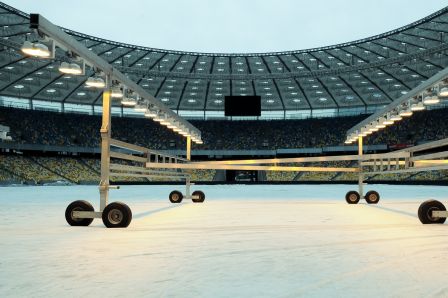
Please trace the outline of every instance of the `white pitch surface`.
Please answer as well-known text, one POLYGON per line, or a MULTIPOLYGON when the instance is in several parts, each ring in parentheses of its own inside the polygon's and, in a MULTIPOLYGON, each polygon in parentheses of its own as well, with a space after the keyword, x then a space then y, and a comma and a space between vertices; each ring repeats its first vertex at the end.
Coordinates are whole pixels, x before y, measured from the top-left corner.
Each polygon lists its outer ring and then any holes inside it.
POLYGON ((416 297, 448 297, 448 225, 421 225, 416 215, 419 204, 429 198, 443 200, 448 198, 448 187, 422 186, 369 186, 365 189, 377 189, 383 197, 377 207, 365 204, 347 205, 344 198, 346 191, 357 188, 352 185, 261 185, 255 186, 229 185, 224 186, 193 186, 206 192, 206 202, 202 204, 184 203, 171 205, 167 198, 169 192, 178 186, 125 186, 120 190, 111 190, 111 199, 126 202, 133 210, 133 221, 128 229, 106 229, 100 220, 95 220, 90 227, 71 227, 66 224, 64 214, 66 206, 73 200, 86 199, 98 206, 99 197, 97 187, 91 186, 44 187, 0 187, 0 297, 137 297, 416 297))

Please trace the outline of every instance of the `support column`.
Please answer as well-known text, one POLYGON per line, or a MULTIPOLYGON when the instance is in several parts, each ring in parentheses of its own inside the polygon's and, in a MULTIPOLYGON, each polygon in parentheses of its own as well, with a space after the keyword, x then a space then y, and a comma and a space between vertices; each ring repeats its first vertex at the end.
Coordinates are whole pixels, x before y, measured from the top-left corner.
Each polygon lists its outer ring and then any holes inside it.
POLYGON ((360 136, 358 138, 358 155, 360 159, 359 158, 358 165, 359 170, 358 183, 358 187, 359 187, 358 191, 361 198, 365 197, 364 196, 363 187, 364 176, 362 164, 363 148, 363 138, 364 137, 360 136))
POLYGON ((111 80, 110 76, 106 76, 106 88, 103 92, 102 120, 102 125, 100 130, 101 138, 101 178, 99 187, 100 195, 100 211, 102 212, 108 203, 109 192, 109 188, 110 166, 110 150, 111 128, 111 91, 110 84, 111 80))
MULTIPOLYGON (((187 138, 186 159, 189 161, 191 161, 191 138, 189 135, 187 138)), ((190 186, 191 184, 190 177, 189 175, 186 179, 186 197, 188 198, 190 195, 190 186)), ((191 174, 191 170, 187 170, 188 174, 192 175, 191 174)))
POLYGON ((191 138, 189 135, 187 138, 187 146, 186 159, 190 161, 191 161, 191 138))

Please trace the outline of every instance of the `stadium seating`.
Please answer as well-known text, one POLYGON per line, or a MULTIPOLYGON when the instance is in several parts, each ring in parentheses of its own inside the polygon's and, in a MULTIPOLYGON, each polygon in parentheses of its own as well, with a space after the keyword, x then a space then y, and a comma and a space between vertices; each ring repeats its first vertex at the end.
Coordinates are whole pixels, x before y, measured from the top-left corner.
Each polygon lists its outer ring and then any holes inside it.
MULTIPOLYGON (((0 154, 0 182, 11 182, 41 184, 62 181, 69 183, 80 184, 98 184, 100 179, 100 160, 96 158, 76 158, 64 156, 53 157, 43 156, 26 156, 14 154, 0 154)), ((192 181, 213 181, 215 170, 195 170, 191 172, 192 181)), ((126 177, 114 177, 110 179, 113 181, 138 182, 149 181, 145 178, 135 177, 126 177)), ((114 161, 117 163, 125 163, 122 161, 114 161)))
MULTIPOLYGON (((194 145, 193 149, 237 150, 322 147, 342 145, 346 130, 366 117, 366 115, 353 117, 295 120, 249 121, 228 121, 220 120, 192 121, 202 132, 205 145, 194 145)), ((100 117, 78 114, 66 114, 43 111, 34 111, 19 109, 0 108, 0 116, 5 124, 11 127, 13 142, 25 144, 90 147, 98 147, 100 140, 99 135, 100 117)), ((26 181, 38 183, 61 180, 73 183, 95 183, 99 182, 100 162, 98 158, 78 158, 63 156, 25 156, 8 154, 0 156, 0 181, 26 181)), ((365 139, 367 144, 386 144, 390 146, 405 146, 448 137, 448 123, 444 120, 448 108, 415 113, 416 115, 365 139)), ((118 117, 113 120, 113 137, 128 142, 155 149, 185 149, 185 140, 163 127, 147 119, 137 118, 122 118, 118 117)), ((310 172, 297 173, 293 172, 266 172, 267 181, 356 181, 358 176, 354 173, 310 172)), ((442 171, 410 174, 391 174, 366 177, 367 180, 438 180, 447 178, 448 173, 442 171)), ((192 171, 192 181, 212 181, 217 171, 211 170, 192 171)), ((142 182, 149 180, 139 177, 120 177, 116 180, 142 182)), ((324 166, 348 167, 351 162, 325 163, 324 166)))
MULTIPOLYGON (((363 116, 332 118, 296 120, 248 121, 228 121, 222 120, 190 121, 202 131, 204 145, 194 145, 193 149, 236 150, 323 147, 342 145, 347 130, 367 116, 363 116)), ((0 108, 0 115, 11 128, 11 135, 14 142, 21 143, 64 146, 98 147, 100 140, 99 133, 100 117, 78 114, 66 114, 51 112, 0 108)), ((448 137, 448 123, 444 119, 447 109, 440 109, 417 113, 411 118, 402 120, 400 124, 386 129, 366 139, 366 144, 386 144, 390 145, 413 144, 423 141, 435 140, 448 137)), ((142 118, 125 118, 115 117, 113 121, 113 137, 131 143, 155 149, 185 149, 185 140, 164 127, 142 118)))

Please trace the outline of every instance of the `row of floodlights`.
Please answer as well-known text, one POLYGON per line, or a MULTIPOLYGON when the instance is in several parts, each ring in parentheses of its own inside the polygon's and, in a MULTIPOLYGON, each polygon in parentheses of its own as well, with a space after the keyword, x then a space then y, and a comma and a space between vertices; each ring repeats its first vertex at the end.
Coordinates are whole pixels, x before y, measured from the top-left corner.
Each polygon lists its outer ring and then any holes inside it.
POLYGON ((367 136, 399 121, 406 117, 412 116, 414 112, 425 110, 426 106, 438 104, 443 100, 448 100, 448 79, 440 83, 435 87, 426 91, 426 92, 410 99, 402 104, 398 107, 384 115, 381 116, 376 120, 349 135, 344 144, 350 144, 358 140, 358 138, 367 136))
MULTIPOLYGON (((134 107, 135 111, 144 113, 145 117, 150 118, 185 137, 190 137, 192 141, 198 144, 203 144, 200 136, 192 133, 188 128, 171 118, 163 112, 148 104, 141 98, 133 92, 120 87, 120 85, 116 84, 111 89, 111 97, 117 99, 121 99, 121 105, 129 107, 134 107)), ((27 55, 42 58, 54 58, 54 42, 50 42, 50 47, 43 42, 37 42, 33 43, 29 41, 25 41, 21 48, 22 52, 27 55)), ((59 69, 61 73, 73 75, 85 75, 85 62, 78 58, 77 60, 81 61, 80 64, 73 62, 61 62, 59 69)), ((102 89, 106 87, 106 83, 104 79, 99 76, 96 76, 87 78, 85 84, 89 87, 102 89)))
POLYGON ((188 128, 187 128, 155 107, 141 99, 130 91, 121 92, 121 89, 117 86, 112 88, 111 96, 114 98, 121 98, 121 105, 128 107, 133 107, 135 112, 144 113, 145 117, 153 120, 181 135, 185 137, 191 137, 192 141, 198 144, 203 144, 203 142, 199 136, 191 133, 188 128))

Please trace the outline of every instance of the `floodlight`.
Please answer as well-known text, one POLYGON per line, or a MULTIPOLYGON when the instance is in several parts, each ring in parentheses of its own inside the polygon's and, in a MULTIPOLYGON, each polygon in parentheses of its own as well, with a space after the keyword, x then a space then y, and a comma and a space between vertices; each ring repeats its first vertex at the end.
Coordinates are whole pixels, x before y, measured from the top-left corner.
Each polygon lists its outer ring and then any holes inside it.
POLYGON ((398 113, 395 113, 391 115, 390 119, 395 122, 395 121, 399 121, 402 120, 402 116, 398 113))
POLYGON ((111 97, 114 98, 123 98, 123 93, 120 88, 119 86, 114 86, 113 88, 112 86, 111 93, 111 97))
POLYGON ((380 129, 376 127, 376 123, 371 123, 371 125, 369 127, 369 131, 372 132, 376 132, 380 129))
POLYGON ((191 136, 191 135, 188 129, 182 129, 179 133, 184 136, 186 137, 191 136))
POLYGON ((170 123, 170 121, 166 115, 164 115, 166 116, 162 118, 160 122, 161 125, 168 126, 170 123))
POLYGON ((150 110, 152 109, 147 109, 144 116, 148 118, 156 118, 158 116, 158 112, 156 111, 150 110))
POLYGON ((134 111, 139 112, 146 112, 147 110, 147 105, 145 103, 141 102, 139 102, 139 103, 135 105, 134 110, 134 111))
POLYGON ((399 112, 399 116, 404 117, 408 117, 412 116, 413 112, 411 109, 404 109, 399 112))
POLYGON ((384 122, 384 118, 380 118, 380 120, 379 118, 375 127, 379 129, 385 128, 387 126, 382 122, 384 122))
POLYGON ((362 129, 361 127, 361 132, 358 136, 364 137, 368 135, 369 134, 368 130, 364 127, 362 129))
POLYGON ((425 110, 425 108, 422 102, 418 103, 416 103, 411 105, 411 111, 420 111, 425 110))
POLYGON ((128 97, 123 97, 122 101, 121 99, 121 103, 123 106, 127 106, 131 107, 136 105, 137 103, 137 102, 134 98, 128 97))
POLYGON ((164 115, 160 113, 158 113, 153 119, 154 121, 159 122, 163 121, 164 119, 164 115))
POLYGON ((28 41, 25 41, 22 46, 21 50, 24 54, 36 57, 43 58, 47 58, 51 57, 51 53, 48 47, 45 45, 41 43, 35 42, 37 43, 32 43, 28 41))
POLYGON ((86 82, 86 84, 88 87, 99 88, 105 88, 106 84, 105 82, 102 78, 98 77, 89 77, 86 82))
POLYGON ((428 95, 424 97, 423 102, 424 105, 431 105, 440 103, 440 98, 438 96, 434 95, 428 95))
POLYGON ((59 70, 61 73, 74 75, 79 75, 83 74, 83 70, 80 65, 79 65, 75 63, 62 62, 59 68, 59 70))
POLYGON ((385 121, 383 121, 383 124, 387 126, 390 125, 391 125, 395 122, 391 119, 391 117, 389 113, 386 117, 385 121))
POLYGON ((441 97, 448 97, 448 86, 443 86, 445 87, 441 87, 439 90, 438 96, 439 95, 441 97))

